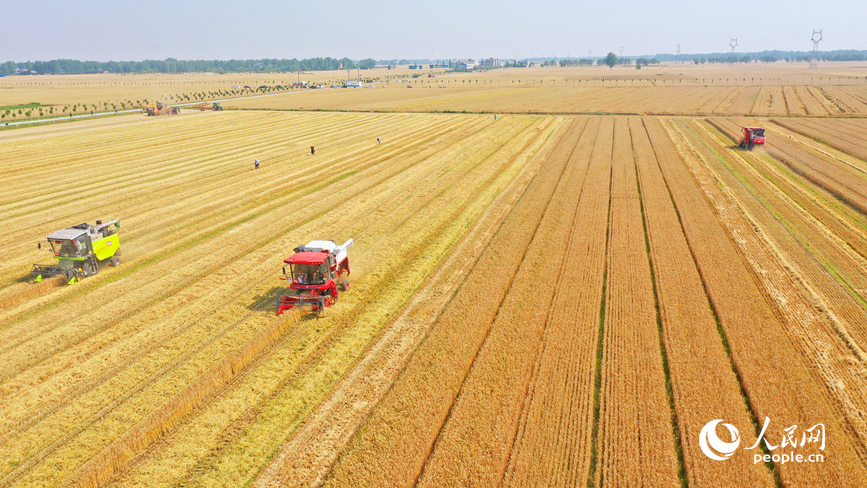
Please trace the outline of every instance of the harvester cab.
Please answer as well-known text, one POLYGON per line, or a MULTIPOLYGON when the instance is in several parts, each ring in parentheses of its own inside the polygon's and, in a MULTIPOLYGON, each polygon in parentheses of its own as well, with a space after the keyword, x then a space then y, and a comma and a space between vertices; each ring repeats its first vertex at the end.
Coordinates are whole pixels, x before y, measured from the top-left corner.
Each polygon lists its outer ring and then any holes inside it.
POLYGON ((45 265, 33 264, 32 273, 37 275, 35 281, 39 282, 44 278, 61 275, 71 284, 84 277, 95 274, 104 266, 110 264, 115 266, 120 264, 119 236, 117 231, 120 227, 120 219, 104 222, 97 220, 96 225, 82 224, 72 226, 55 232, 47 236, 48 244, 58 262, 56 265, 45 265))
POLYGON ((765 141, 765 129, 757 127, 742 127, 742 137, 739 144, 740 147, 751 151, 755 144, 756 145, 764 145, 765 141))
POLYGON ((296 307, 309 307, 317 314, 337 301, 339 290, 345 290, 350 286, 346 279, 350 273, 347 249, 354 243, 352 238, 341 246, 337 246, 333 241, 312 241, 306 245, 296 247, 292 256, 284 260, 288 267, 284 266, 282 279, 290 282, 289 293, 277 297, 277 315, 296 307))

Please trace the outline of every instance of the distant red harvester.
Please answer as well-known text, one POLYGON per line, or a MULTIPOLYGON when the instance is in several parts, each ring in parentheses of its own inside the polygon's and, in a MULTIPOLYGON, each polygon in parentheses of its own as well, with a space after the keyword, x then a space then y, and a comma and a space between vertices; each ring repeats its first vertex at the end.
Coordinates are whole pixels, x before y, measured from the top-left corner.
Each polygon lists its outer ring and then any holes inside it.
POLYGON ((764 145, 765 141, 765 129, 757 127, 743 127, 742 129, 743 135, 740 141, 739 146, 751 151, 754 145, 764 145))
POLYGON ((340 247, 332 241, 312 241, 306 245, 296 246, 294 255, 283 261, 291 267, 289 273, 283 267, 284 280, 290 281, 290 292, 277 298, 278 316, 287 310, 297 307, 311 307, 316 314, 337 302, 338 290, 346 290, 350 284, 345 278, 351 273, 347 250, 352 244, 354 239, 350 239, 340 247))

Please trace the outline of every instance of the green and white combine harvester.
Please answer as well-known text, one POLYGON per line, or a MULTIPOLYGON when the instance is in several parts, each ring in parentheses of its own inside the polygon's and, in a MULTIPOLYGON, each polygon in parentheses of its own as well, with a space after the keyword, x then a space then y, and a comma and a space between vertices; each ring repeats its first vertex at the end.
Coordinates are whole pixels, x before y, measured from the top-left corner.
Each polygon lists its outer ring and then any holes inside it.
POLYGON ((120 248, 119 235, 117 231, 120 227, 120 220, 116 219, 105 223, 97 219, 96 225, 82 224, 72 226, 53 233, 47 236, 50 248, 58 261, 57 265, 45 265, 33 264, 32 273, 37 275, 35 281, 39 282, 46 278, 60 275, 64 277, 70 285, 85 277, 98 273, 101 268, 107 265, 116 266, 120 264, 120 248))

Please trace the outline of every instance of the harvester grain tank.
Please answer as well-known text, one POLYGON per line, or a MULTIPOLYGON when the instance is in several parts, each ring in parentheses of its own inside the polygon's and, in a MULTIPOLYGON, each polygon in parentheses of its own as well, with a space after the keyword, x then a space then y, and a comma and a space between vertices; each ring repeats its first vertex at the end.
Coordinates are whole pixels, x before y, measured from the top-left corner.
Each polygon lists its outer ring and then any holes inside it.
POLYGON ((755 145, 764 145, 765 141, 765 129, 757 127, 742 127, 742 137, 739 144, 740 147, 751 151, 755 145))
POLYGON ((354 243, 351 238, 341 246, 337 246, 333 241, 315 241, 296 247, 292 256, 283 261, 289 265, 289 272, 284 265, 283 272, 286 276, 282 279, 290 282, 289 293, 278 296, 276 302, 278 315, 289 309, 309 307, 317 314, 337 301, 339 290, 346 290, 350 284, 346 279, 351 272, 349 263, 347 249, 354 243))
POLYGON ((65 228, 48 235, 47 239, 54 256, 59 262, 55 265, 45 265, 33 264, 32 273, 37 275, 35 282, 40 281, 44 278, 61 275, 71 284, 84 277, 98 273, 101 268, 109 264, 115 266, 120 264, 120 245, 118 232, 121 220, 117 219, 104 223, 98 219, 95 226, 84 223, 65 228))

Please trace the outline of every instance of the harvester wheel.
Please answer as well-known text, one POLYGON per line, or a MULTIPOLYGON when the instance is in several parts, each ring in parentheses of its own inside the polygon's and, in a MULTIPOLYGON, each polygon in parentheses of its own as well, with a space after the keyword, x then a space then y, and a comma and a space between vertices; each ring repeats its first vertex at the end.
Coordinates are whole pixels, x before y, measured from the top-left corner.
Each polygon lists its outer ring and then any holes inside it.
POLYGON ((111 258, 111 262, 112 266, 119 266, 121 263, 121 259, 116 255, 111 258))

